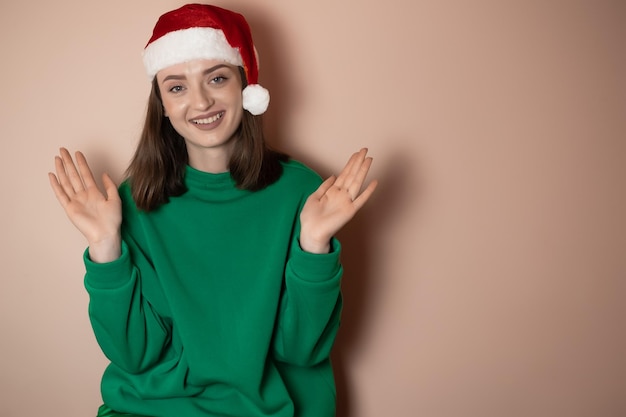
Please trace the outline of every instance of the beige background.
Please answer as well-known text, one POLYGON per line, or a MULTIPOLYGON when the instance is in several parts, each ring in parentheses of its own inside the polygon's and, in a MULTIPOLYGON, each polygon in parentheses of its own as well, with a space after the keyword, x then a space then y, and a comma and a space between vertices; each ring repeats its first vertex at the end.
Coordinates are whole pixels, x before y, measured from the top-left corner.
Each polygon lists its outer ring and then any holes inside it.
MULTIPOLYGON (((564 416, 618 417, 626 415, 626 186, 626 2, 617 0, 477 1, 447 0, 330 1, 219 1, 249 16, 261 56, 261 81, 273 94, 266 127, 274 145, 303 160, 325 176, 338 170, 352 151, 367 145, 375 159, 372 176, 382 181, 374 199, 340 236, 345 246, 345 317, 335 353, 341 417, 564 416)), ((137 141, 149 86, 139 56, 158 15, 183 3, 176 1, 1 0, 0 7, 0 137, 3 147, 1 168, 0 417, 93 416, 99 403, 99 377, 106 363, 93 338, 87 317, 81 255, 85 244, 81 235, 70 225, 49 188, 47 175, 59 146, 84 150, 98 172, 106 170, 119 180, 137 141)))

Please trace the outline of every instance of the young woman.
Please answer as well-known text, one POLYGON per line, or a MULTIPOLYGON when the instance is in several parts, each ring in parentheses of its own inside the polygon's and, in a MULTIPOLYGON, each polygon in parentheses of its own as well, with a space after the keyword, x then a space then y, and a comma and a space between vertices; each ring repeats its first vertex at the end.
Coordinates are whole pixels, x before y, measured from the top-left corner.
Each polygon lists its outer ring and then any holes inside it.
POLYGON ((190 4, 162 15, 144 52, 144 65, 153 82, 142 137, 120 190, 107 175, 103 175, 104 194, 98 188, 85 157, 77 151, 75 162, 65 148, 55 159, 56 174, 50 173, 51 186, 69 218, 87 239, 85 285, 90 297, 89 314, 96 339, 110 362, 102 378, 103 405, 97 416, 137 416, 170 417, 243 416, 329 417, 335 414, 335 388, 329 355, 338 329, 341 311, 339 242, 333 237, 367 201, 376 187, 376 181, 361 190, 372 161, 363 149, 352 156, 341 173, 322 182, 318 175, 302 164, 266 147, 260 119, 269 102, 268 92, 258 84, 258 64, 248 25, 242 15, 209 5, 190 4))

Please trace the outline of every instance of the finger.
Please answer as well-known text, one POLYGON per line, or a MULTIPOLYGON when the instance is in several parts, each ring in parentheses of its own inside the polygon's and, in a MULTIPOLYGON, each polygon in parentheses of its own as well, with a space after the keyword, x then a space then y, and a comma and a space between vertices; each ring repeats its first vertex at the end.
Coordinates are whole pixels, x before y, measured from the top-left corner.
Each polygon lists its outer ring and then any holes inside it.
POLYGON ((340 187, 344 187, 349 186, 348 182, 350 177, 362 162, 367 152, 367 148, 364 148, 359 151, 353 154, 348 161, 337 178, 337 182, 334 184, 340 187))
POLYGON ((347 177, 352 170, 353 167, 359 157, 359 152, 355 152, 357 153, 353 153, 344 167, 337 177, 337 182, 334 184, 339 187, 343 187, 347 177))
POLYGON ((102 176, 103 183, 107 196, 107 200, 111 201, 114 200, 118 200, 120 199, 116 184, 114 182, 110 177, 108 174, 104 173, 102 176))
POLYGON ((50 184, 54 192, 55 196, 63 208, 68 204, 70 200, 54 173, 49 172, 48 175, 50 184))
POLYGON ((84 185, 80 175, 77 170, 73 160, 68 150, 64 148, 61 148, 61 156, 65 170, 69 179, 69 182, 73 188, 74 191, 77 192, 84 190, 84 185))
POLYGON ((310 197, 311 197, 317 200, 321 199, 331 187, 335 184, 336 178, 333 174, 323 182, 322 183, 315 192, 312 193, 310 197))
POLYGON ((363 206, 369 199, 378 185, 378 181, 374 180, 368 186, 353 202, 353 206, 357 211, 361 209, 363 206))
POLYGON ((75 191, 69 179, 66 169, 65 165, 61 157, 57 156, 56 155, 55 160, 56 178, 58 179, 58 183, 62 188, 67 196, 70 200, 75 193, 75 191))
POLYGON ((357 197, 359 193, 372 164, 373 160, 370 156, 363 161, 358 168, 355 173, 354 177, 347 188, 350 194, 353 198, 353 201, 357 197))
POLYGON ((79 173, 86 188, 97 187, 97 185, 92 172, 83 153, 78 151, 75 155, 79 173))

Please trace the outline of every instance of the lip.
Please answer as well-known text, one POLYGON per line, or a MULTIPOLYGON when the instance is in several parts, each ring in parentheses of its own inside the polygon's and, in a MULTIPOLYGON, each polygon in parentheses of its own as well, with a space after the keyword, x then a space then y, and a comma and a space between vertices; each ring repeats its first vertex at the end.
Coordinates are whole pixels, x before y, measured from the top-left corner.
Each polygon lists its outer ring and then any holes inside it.
POLYGON ((189 123, 190 123, 195 127, 201 130, 210 130, 215 128, 220 125, 223 119, 226 111, 222 110, 220 111, 216 111, 200 115, 193 118, 189 119, 189 123), (195 121, 212 118, 221 113, 221 117, 217 118, 214 122, 202 124, 195 123, 195 121))

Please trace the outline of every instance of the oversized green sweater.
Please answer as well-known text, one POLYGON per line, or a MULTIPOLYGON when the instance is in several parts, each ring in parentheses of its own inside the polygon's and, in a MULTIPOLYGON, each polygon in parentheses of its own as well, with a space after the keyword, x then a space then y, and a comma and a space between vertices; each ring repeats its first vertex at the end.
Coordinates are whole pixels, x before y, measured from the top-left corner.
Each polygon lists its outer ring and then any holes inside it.
POLYGON ((261 417, 330 417, 335 415, 335 386, 329 356, 339 324, 341 309, 339 243, 333 239, 331 253, 319 255, 304 252, 299 246, 299 213, 306 199, 321 183, 320 176, 296 161, 283 162, 284 173, 277 182, 260 191, 252 192, 237 189, 228 173, 210 174, 187 168, 185 179, 188 191, 152 212, 139 211, 135 206, 126 183, 119 188, 123 203, 122 256, 112 263, 94 264, 85 252, 85 285, 90 297, 89 313, 95 336, 104 353, 111 362, 103 375, 101 388, 104 402, 117 412, 159 417, 261 417))

